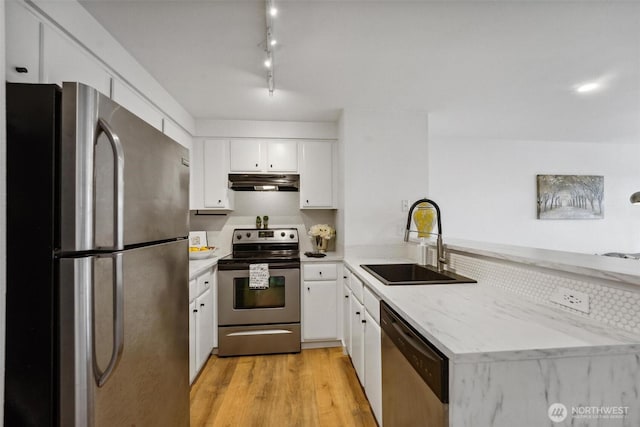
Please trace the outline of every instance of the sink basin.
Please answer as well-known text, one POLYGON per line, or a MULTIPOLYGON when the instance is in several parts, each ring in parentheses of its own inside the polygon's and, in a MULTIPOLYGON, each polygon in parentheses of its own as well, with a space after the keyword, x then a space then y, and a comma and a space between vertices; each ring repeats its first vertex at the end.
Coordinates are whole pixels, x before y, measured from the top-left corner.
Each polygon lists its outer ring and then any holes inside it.
POLYGON ((478 283, 474 280, 448 271, 440 272, 430 267, 417 264, 364 264, 360 266, 386 285, 419 285, 442 284, 465 283, 478 283))

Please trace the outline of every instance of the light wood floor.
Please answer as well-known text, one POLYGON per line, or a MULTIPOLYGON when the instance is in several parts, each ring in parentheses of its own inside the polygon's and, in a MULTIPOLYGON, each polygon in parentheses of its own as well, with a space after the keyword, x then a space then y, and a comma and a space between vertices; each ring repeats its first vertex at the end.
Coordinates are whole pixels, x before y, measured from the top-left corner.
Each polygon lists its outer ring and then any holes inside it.
POLYGON ((376 426, 371 410, 348 357, 343 355, 341 347, 304 350, 299 354, 252 356, 220 358, 212 355, 191 389, 191 426, 231 426, 235 427, 258 426, 376 426))

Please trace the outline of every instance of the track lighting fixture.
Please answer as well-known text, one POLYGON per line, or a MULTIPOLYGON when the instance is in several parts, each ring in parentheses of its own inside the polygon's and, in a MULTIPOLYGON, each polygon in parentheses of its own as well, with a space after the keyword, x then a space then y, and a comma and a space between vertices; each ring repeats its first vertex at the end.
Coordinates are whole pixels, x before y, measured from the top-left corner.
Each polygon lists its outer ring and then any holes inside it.
POLYGON ((277 43, 275 38, 273 29, 274 27, 273 18, 277 17, 278 11, 273 2, 273 0, 265 0, 265 14, 266 34, 265 45, 264 43, 267 58, 264 62, 265 67, 268 69, 267 76, 267 83, 270 97, 272 96, 275 90, 274 75, 275 68, 274 57, 274 49, 277 43))

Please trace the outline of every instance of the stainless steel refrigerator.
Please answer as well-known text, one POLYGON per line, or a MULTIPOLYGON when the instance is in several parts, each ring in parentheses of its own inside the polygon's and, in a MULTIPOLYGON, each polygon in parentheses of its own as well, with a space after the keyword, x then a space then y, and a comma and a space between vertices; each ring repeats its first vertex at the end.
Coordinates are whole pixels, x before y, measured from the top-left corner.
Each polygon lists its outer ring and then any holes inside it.
POLYGON ((189 426, 188 314, 188 150, 97 91, 83 84, 39 85, 7 83, 7 308, 6 333, 5 426, 189 426))

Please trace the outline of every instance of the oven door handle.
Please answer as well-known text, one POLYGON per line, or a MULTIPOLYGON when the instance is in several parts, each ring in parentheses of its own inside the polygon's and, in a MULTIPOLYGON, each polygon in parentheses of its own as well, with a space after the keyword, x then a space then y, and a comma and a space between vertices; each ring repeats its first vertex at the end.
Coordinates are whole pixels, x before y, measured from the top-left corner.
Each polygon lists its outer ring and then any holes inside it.
MULTIPOLYGON (((236 262, 230 263, 218 262, 218 271, 241 271, 245 270, 248 272, 251 262, 236 262)), ((266 262, 269 266, 269 270, 296 269, 300 269, 300 262, 273 263, 266 262)))
POLYGON ((239 336, 265 335, 291 334, 293 333, 293 331, 284 329, 271 329, 267 330, 246 331, 238 332, 234 332, 226 335, 230 337, 239 336))

